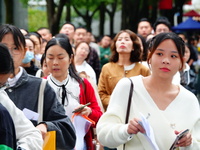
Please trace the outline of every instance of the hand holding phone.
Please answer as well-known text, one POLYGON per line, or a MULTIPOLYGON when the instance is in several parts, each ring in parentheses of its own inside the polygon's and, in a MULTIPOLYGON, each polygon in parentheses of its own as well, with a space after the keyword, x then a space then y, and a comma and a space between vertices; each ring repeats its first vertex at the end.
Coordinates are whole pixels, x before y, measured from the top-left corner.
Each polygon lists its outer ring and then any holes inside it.
POLYGON ((183 131, 178 134, 175 140, 170 149, 170 150, 174 150, 176 147, 178 141, 183 137, 188 134, 189 130, 190 129, 187 129, 183 131))
POLYGON ((88 103, 84 105, 83 105, 77 109, 72 112, 72 113, 76 113, 81 111, 82 109, 91 104, 90 102, 88 103))

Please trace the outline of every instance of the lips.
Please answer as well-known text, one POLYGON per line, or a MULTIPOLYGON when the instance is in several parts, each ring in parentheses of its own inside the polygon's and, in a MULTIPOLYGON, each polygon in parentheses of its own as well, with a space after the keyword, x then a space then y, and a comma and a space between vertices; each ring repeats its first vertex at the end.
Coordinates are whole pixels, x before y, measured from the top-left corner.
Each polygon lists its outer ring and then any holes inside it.
POLYGON ((171 70, 167 68, 160 68, 160 70, 162 70, 164 72, 169 72, 171 70))
POLYGON ((53 71, 59 71, 61 69, 54 68, 53 71))
POLYGON ((125 48, 125 46, 123 45, 121 45, 120 48, 125 48))

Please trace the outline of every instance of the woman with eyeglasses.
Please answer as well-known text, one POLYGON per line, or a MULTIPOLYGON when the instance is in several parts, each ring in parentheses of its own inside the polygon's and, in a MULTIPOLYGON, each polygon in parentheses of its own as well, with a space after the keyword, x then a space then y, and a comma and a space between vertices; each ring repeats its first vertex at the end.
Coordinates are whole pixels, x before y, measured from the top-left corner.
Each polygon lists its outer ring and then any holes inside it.
POLYGON ((38 149, 38 150, 42 149, 43 140, 40 131, 36 128, 33 125, 25 116, 22 111, 19 110, 13 103, 9 98, 4 89, 8 87, 9 86, 7 80, 8 79, 10 75, 14 75, 14 66, 12 57, 7 47, 4 45, 0 43, 0 149, 7 149, 11 150, 22 149, 38 149))
MULTIPOLYGON (((25 39, 19 28, 9 24, 5 24, 0 26, 0 42, 4 44, 8 47, 10 52, 12 55, 14 62, 14 70, 15 76, 11 76, 8 80, 9 84, 9 87, 5 89, 5 90, 10 98, 15 104, 18 108, 22 110, 26 108, 27 109, 38 113, 38 103, 39 91, 42 79, 34 76, 29 75, 21 66, 22 61, 24 58, 26 52, 25 45, 25 39)), ((41 132, 44 139, 47 131, 56 131, 56 149, 73 149, 75 145, 76 136, 75 135, 74 128, 69 117, 65 115, 65 111, 62 105, 58 101, 55 93, 48 83, 47 83, 44 90, 44 98, 43 117, 43 121, 39 123, 37 119, 31 121, 41 132)))
POLYGON ((85 72, 88 77, 95 83, 93 84, 97 84, 96 78, 96 74, 92 67, 85 61, 88 59, 90 53, 90 49, 89 45, 85 42, 81 42, 79 43, 75 46, 75 48, 74 63, 77 71, 79 72, 77 73, 85 72))

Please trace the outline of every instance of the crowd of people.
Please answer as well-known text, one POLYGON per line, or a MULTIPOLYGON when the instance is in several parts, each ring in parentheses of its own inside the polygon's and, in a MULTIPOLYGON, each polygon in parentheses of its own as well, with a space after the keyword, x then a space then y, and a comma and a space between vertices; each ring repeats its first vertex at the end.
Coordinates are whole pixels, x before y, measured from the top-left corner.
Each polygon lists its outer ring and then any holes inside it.
POLYGON ((44 139, 48 131, 56 131, 56 149, 60 150, 64 149, 68 150, 72 149, 81 150, 97 150, 92 139, 96 139, 100 144, 99 149, 109 150, 113 149, 124 150, 134 149, 141 150, 170 149, 177 135, 186 129, 190 129, 175 145, 176 148, 181 147, 182 150, 195 150, 200 149, 200 112, 199 103, 197 98, 200 94, 200 68, 198 47, 200 44, 200 35, 191 35, 189 36, 184 33, 174 33, 171 29, 171 25, 167 18, 161 16, 153 24, 145 18, 141 19, 138 24, 137 34, 128 29, 119 31, 115 36, 105 35, 98 39, 89 31, 83 27, 75 27, 75 25, 69 22, 64 23, 56 35, 52 35, 50 30, 46 27, 42 27, 33 32, 8 24, 0 25, 0 105, 1 127, 0 134, 6 138, 0 139, 0 147, 8 147, 14 150, 42 149, 44 139), (84 136, 82 145, 76 142, 80 138, 72 118, 76 115, 91 119, 94 123, 89 127, 84 136), (43 80, 47 81, 43 92, 44 104, 42 108, 43 113, 41 122, 36 118, 27 116, 27 112, 38 115, 41 84, 43 80), (148 138, 148 130, 152 130, 154 146, 148 138), (134 88, 130 90, 131 81, 134 88), (129 98, 130 93, 134 94, 129 98), (127 116, 128 122, 125 121, 127 116))

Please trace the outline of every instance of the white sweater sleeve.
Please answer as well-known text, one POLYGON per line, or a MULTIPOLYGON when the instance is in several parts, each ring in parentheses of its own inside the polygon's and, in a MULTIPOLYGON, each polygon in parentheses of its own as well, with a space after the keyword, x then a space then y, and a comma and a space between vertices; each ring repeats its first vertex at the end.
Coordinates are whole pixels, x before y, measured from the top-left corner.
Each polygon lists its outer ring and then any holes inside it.
POLYGON ((0 103, 7 109, 11 116, 13 120, 15 128, 17 141, 17 146, 27 150, 40 150, 42 149, 43 141, 41 133, 38 129, 34 127, 30 120, 28 120, 20 109, 18 109, 10 99, 6 93, 5 91, 0 91, 0 103))
POLYGON ((129 92, 130 88, 130 84, 131 82, 127 79, 123 78, 125 79, 121 79, 116 86, 111 96, 111 97, 107 111, 104 113, 100 119, 97 124, 97 135, 100 142, 101 143, 106 146, 111 147, 117 147, 125 143, 130 140, 130 136, 132 136, 127 133, 127 128, 128 128, 127 124, 123 123, 125 122, 125 118, 128 100, 129 92))

